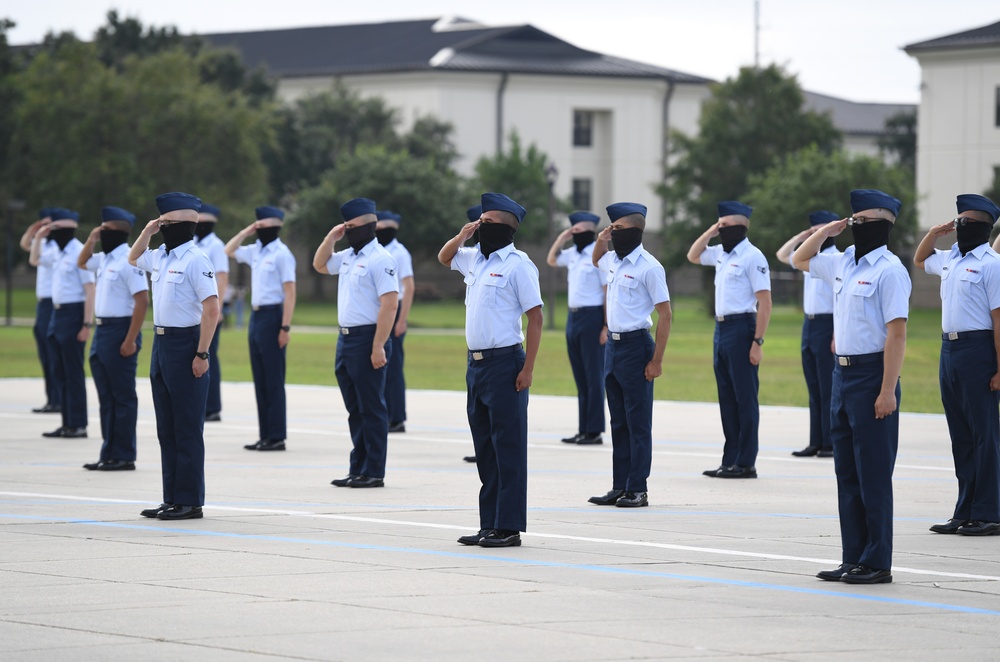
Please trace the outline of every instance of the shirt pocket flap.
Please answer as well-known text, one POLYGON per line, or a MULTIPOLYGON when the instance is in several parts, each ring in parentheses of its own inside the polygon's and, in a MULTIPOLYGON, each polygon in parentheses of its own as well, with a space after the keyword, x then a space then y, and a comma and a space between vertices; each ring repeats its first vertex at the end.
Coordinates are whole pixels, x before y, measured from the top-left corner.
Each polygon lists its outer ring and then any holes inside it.
POLYGON ((872 296, 876 291, 876 284, 869 284, 858 288, 852 292, 853 295, 867 298, 872 296))
POLYGON ((637 287, 639 282, 638 279, 628 275, 624 275, 619 278, 618 282, 620 287, 628 289, 632 289, 637 287))
POLYGON ((505 276, 490 274, 483 279, 483 285, 502 288, 508 284, 509 277, 505 276))
POLYGON ((119 272, 116 270, 106 270, 99 275, 102 279, 110 281, 117 280, 119 276, 119 272))
POLYGON ((726 277, 732 278, 736 278, 740 277, 744 274, 744 270, 743 266, 736 264, 730 264, 725 267, 724 272, 726 277))
POLYGON ((177 272, 173 272, 171 273, 167 273, 165 277, 165 281, 169 283, 180 283, 184 281, 184 274, 177 272))
POLYGON ((979 283, 982 279, 982 272, 976 271, 971 271, 967 269, 964 271, 959 273, 959 277, 961 281, 971 283, 979 283))

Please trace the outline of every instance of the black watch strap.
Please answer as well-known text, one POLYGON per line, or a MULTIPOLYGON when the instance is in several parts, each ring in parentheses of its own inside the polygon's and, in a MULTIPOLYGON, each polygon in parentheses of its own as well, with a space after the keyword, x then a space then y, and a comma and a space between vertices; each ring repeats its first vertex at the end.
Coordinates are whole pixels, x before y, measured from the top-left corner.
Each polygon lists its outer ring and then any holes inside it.
POLYGON ((196 357, 204 360, 208 360, 209 358, 209 353, 207 352, 196 352, 195 355, 196 357))
POLYGON ((281 330, 286 332, 290 332, 290 328, 292 328, 288 325, 285 325, 280 327, 281 330))

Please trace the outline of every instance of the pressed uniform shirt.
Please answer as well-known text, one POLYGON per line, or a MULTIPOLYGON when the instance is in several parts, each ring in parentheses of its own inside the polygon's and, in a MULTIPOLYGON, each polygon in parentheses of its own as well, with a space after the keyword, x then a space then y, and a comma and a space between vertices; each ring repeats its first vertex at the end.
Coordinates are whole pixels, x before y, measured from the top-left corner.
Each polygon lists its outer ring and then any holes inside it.
POLYGON ((397 277, 400 293, 402 293, 402 283, 403 279, 414 275, 412 264, 412 258, 410 252, 398 240, 394 239, 384 247, 397 263, 397 277))
MULTIPOLYGON (((806 315, 833 314, 833 291, 831 286, 821 278, 815 276, 809 272, 803 272, 803 310, 806 315)), ((820 252, 825 255, 837 255, 841 252, 833 245, 820 252)))
POLYGON ((855 264, 855 247, 851 246, 842 254, 819 254, 809 260, 809 272, 831 284, 834 294, 834 331, 836 354, 841 355, 860 355, 884 351, 887 334, 886 324, 894 320, 908 318, 908 301, 911 290, 911 281, 905 268, 897 257, 884 245, 872 251, 855 264))
POLYGON ((201 324, 203 301, 209 297, 219 295, 211 261, 192 241, 188 241, 167 253, 164 245, 155 250, 146 250, 136 261, 136 267, 151 272, 154 324, 165 327, 189 327, 201 324))
POLYGON ((539 283, 538 271, 526 253, 515 249, 512 243, 491 253, 488 259, 484 257, 478 247, 471 248, 467 247, 460 248, 452 260, 451 268, 464 276, 466 285, 466 338, 468 348, 473 351, 506 347, 524 342, 521 317, 526 311, 542 305, 539 283))
POLYGON ((657 304, 669 301, 669 297, 664 268, 653 256, 640 245, 622 260, 612 251, 607 252, 598 262, 599 270, 606 275, 607 289, 607 322, 609 332, 623 333, 635 330, 652 328, 651 314, 657 304))
POLYGON ((399 283, 396 275, 397 265, 392 256, 374 238, 356 255, 352 247, 333 253, 326 264, 329 274, 339 274, 337 307, 338 315, 338 324, 342 327, 351 327, 376 324, 380 307, 380 297, 386 293, 399 291, 399 283))
POLYGON ((134 294, 149 290, 144 270, 129 265, 127 258, 130 247, 124 242, 109 253, 100 252, 93 254, 86 264, 87 270, 96 274, 95 306, 94 313, 96 317, 131 317, 134 309, 134 294))
POLYGON ((52 269, 50 266, 45 266, 41 257, 46 251, 59 251, 58 247, 55 242, 47 238, 41 240, 43 243, 39 254, 40 258, 36 273, 36 299, 52 298, 52 280, 53 282, 52 269))
POLYGON ((1000 307, 1000 256, 985 243, 962 256, 956 243, 950 250, 937 250, 923 263, 926 273, 941 276, 940 294, 942 301, 942 329, 944 333, 994 329, 990 312, 1000 307))
POLYGON ((54 241, 51 245, 53 250, 46 249, 40 254, 39 263, 52 269, 52 298, 53 304, 58 305, 84 302, 85 296, 84 283, 95 283, 94 274, 77 266, 77 259, 83 245, 78 239, 74 238, 67 244, 64 249, 60 250, 54 241))
POLYGON ((283 303, 285 298, 283 284, 296 281, 296 260, 288 247, 279 239, 275 239, 264 247, 259 239, 254 244, 239 247, 235 253, 235 258, 238 263, 250 264, 251 268, 251 306, 263 306, 283 303))
MULTIPOLYGON (((213 265, 216 274, 229 272, 229 258, 225 251, 225 243, 213 232, 207 235, 202 239, 195 237, 195 245, 203 251, 209 258, 213 265)), ((220 296, 224 294, 220 292, 220 296)))
POLYGON ((700 257, 700 264, 708 266, 715 265, 715 314, 723 316, 757 312, 756 291, 767 291, 771 289, 768 265, 766 259, 761 251, 750 243, 748 239, 744 239, 727 254, 721 245, 707 247, 700 257))
POLYGON ((604 284, 600 270, 593 265, 592 256, 595 244, 593 242, 580 251, 574 246, 561 251, 556 260, 557 266, 568 267, 567 279, 568 283, 568 305, 572 308, 603 306, 605 297, 603 288, 604 284))

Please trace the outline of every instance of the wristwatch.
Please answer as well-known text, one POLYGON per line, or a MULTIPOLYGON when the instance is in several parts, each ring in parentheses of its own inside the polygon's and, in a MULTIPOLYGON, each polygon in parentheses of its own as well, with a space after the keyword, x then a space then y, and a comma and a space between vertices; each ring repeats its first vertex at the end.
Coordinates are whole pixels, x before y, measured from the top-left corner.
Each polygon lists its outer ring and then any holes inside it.
POLYGON ((83 327, 89 329, 93 327, 95 325, 91 322, 84 322, 83 325, 83 327))
POLYGON ((288 325, 283 325, 285 326, 281 326, 280 329, 281 331, 290 332, 290 326, 288 325))
POLYGON ((209 353, 207 352, 196 352, 195 355, 196 357, 207 361, 209 358, 209 353))
POLYGON ((755 338, 754 337, 753 342, 761 346, 764 344, 764 338, 762 337, 758 337, 760 338, 755 338))

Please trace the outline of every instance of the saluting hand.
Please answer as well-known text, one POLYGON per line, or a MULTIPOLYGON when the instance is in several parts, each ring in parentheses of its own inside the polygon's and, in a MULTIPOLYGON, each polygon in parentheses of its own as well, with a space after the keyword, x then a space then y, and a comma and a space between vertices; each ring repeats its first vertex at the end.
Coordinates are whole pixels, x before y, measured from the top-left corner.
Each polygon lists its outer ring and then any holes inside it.
POLYGON ((465 224, 462 228, 459 233, 462 242, 468 241, 473 235, 480 225, 481 221, 478 220, 465 224))
POLYGON ((849 219, 845 218, 840 220, 831 222, 821 227, 818 231, 822 231, 827 237, 835 237, 842 233, 847 228, 848 220, 849 219))
POLYGON ((371 362, 374 369, 379 369, 387 364, 387 360, 384 348, 384 346, 373 346, 371 357, 371 362))
POLYGON ((52 228, 50 224, 43 224, 38 231, 35 236, 35 237, 39 239, 43 239, 48 236, 52 228))
POLYGON ((606 226, 597 236, 597 241, 601 241, 606 243, 610 241, 611 237, 611 226, 606 226))
POLYGON ((943 236, 955 232, 956 229, 954 220, 941 224, 932 226, 928 231, 928 234, 935 237, 943 236))
POLYGON ((717 237, 720 233, 720 222, 717 222, 711 225, 706 232, 710 238, 717 237))
POLYGON ((88 236, 86 243, 95 243, 99 237, 101 230, 101 226, 99 225, 92 229, 88 236))
POLYGON ((154 235, 160 231, 160 219, 158 218, 152 220, 147 223, 142 232, 148 236, 154 235))
POLYGON ((345 225, 342 223, 333 227, 328 234, 328 237, 332 238, 335 242, 338 241, 344 237, 346 229, 345 225))

